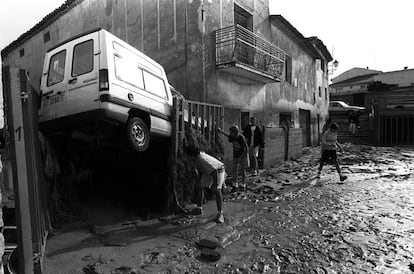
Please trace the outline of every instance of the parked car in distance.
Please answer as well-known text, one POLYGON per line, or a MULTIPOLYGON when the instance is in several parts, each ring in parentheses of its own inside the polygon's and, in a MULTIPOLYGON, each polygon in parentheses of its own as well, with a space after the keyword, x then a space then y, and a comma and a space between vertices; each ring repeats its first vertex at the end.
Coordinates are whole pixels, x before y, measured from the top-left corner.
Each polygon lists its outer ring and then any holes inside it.
POLYGON ((329 106, 329 112, 334 113, 340 113, 349 115, 352 111, 356 111, 354 112, 359 113, 364 112, 366 108, 365 107, 353 106, 349 105, 346 103, 342 101, 330 101, 329 106))
POLYGON ((155 61, 127 43, 103 29, 95 29, 65 41, 48 50, 45 56, 41 81, 41 106, 39 112, 39 121, 40 129, 46 133, 61 131, 79 130, 88 134, 95 134, 95 130, 86 125, 98 122, 106 126, 126 129, 127 140, 134 150, 139 152, 144 151, 148 148, 151 136, 170 137, 172 132, 171 115, 173 98, 164 68, 155 61))

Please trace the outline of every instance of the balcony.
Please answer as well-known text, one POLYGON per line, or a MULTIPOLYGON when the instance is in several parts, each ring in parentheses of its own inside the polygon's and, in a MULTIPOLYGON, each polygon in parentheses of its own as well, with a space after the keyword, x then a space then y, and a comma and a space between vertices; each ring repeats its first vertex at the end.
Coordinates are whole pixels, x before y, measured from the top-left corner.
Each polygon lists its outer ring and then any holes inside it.
POLYGON ((215 48, 215 62, 216 68, 226 72, 257 81, 265 83, 277 82, 281 81, 284 69, 285 53, 279 48, 250 31, 238 25, 216 30, 214 35, 216 47, 215 48))

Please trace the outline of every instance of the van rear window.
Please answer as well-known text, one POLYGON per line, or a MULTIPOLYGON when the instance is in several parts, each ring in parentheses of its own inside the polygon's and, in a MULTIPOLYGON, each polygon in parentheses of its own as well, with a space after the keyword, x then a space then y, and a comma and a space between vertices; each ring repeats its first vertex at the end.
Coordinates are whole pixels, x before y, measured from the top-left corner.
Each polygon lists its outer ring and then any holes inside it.
POLYGON ((139 67, 132 59, 124 58, 116 54, 115 55, 115 74, 118 79, 129 84, 139 88, 144 89, 149 92, 161 98, 168 99, 168 97, 165 84, 163 79, 139 67))
POLYGON ((115 69, 116 77, 121 80, 139 88, 143 89, 144 87, 142 72, 142 70, 133 62, 119 56, 115 55, 115 69))
POLYGON ((50 86, 56 84, 64 80, 65 67, 66 51, 67 50, 62 50, 51 57, 49 65, 47 82, 47 86, 50 86))
POLYGON ((160 78, 144 70, 144 77, 145 89, 150 92, 158 96, 163 98, 168 99, 167 93, 166 92, 166 88, 163 79, 160 78))
POLYGON ((73 60, 72 71, 72 75, 73 77, 87 73, 92 71, 93 69, 93 40, 89 40, 76 45, 75 45, 74 49, 73 60))

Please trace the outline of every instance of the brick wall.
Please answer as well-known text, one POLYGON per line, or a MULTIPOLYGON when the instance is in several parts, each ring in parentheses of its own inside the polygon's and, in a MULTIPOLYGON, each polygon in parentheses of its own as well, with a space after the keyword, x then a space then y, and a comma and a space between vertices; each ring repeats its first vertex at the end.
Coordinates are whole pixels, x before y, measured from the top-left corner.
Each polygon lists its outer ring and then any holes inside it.
POLYGON ((301 128, 291 128, 289 131, 289 148, 288 153, 289 151, 288 159, 290 160, 298 158, 302 153, 302 132, 301 128))
MULTIPOLYGON (((264 169, 265 168, 271 167, 285 160, 285 156, 286 140, 284 130, 281 128, 271 127, 273 128, 266 128, 265 135, 264 165, 264 169)), ((302 151, 302 130, 300 129, 291 128, 289 131, 289 137, 288 160, 296 159, 301 155, 302 151)))
POLYGON ((267 168, 273 166, 278 163, 282 162, 284 160, 285 148, 285 134, 282 128, 271 127, 265 129, 265 139, 264 160, 263 164, 264 168, 267 168))

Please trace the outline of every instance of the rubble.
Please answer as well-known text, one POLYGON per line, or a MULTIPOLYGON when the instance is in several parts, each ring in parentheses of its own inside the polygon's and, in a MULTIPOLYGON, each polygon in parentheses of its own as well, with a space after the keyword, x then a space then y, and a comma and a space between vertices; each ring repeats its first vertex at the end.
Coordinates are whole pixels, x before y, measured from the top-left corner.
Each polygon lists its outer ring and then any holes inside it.
MULTIPOLYGON (((213 272, 218 273, 312 273, 380 273, 389 272, 408 273, 413 270, 414 244, 412 238, 414 219, 412 213, 414 206, 413 191, 414 152, 408 149, 360 147, 345 143, 344 150, 339 156, 344 171, 349 178, 344 185, 336 184, 339 180, 334 167, 328 165, 324 170, 318 187, 314 184, 320 153, 319 148, 308 148, 304 156, 292 162, 287 162, 261 172, 259 176, 247 176, 247 191, 234 191, 229 187, 224 190, 226 223, 217 224, 211 220, 215 213, 215 200, 210 201, 204 205, 204 213, 200 216, 176 215, 159 219, 159 225, 173 227, 169 235, 157 234, 175 240, 174 244, 161 244, 161 240, 155 247, 139 251, 139 270, 144 272, 179 273, 213 272)), ((100 269, 115 269, 122 266, 104 259, 100 261, 86 254, 80 259, 92 274, 100 269)), ((142 243, 135 245, 131 240, 124 249, 132 248, 139 249, 142 243)), ((142 231, 136 223, 136 233, 142 231)))

